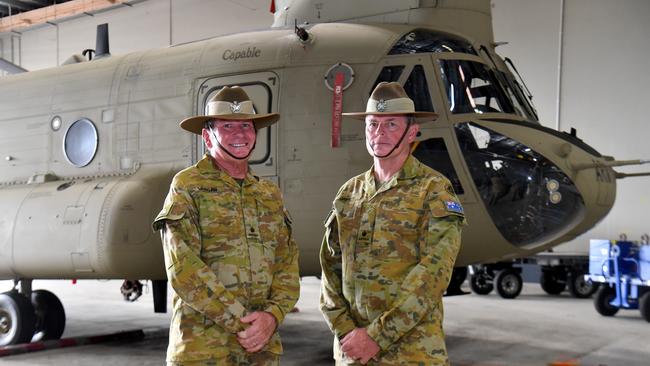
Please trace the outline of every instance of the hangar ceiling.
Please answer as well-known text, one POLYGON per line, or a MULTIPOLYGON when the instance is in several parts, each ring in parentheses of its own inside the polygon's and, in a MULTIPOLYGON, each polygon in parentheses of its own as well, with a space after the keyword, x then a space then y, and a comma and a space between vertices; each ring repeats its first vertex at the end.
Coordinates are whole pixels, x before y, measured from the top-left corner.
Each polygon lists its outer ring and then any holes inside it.
POLYGON ((70 1, 71 0, 0 0, 0 18, 10 16, 29 11, 45 7, 62 3, 70 1))
POLYGON ((20 32, 24 30, 40 26, 47 23, 52 24, 56 24, 81 14, 91 15, 108 10, 115 7, 128 6, 147 0, 0 0, 0 33, 5 32, 20 32))

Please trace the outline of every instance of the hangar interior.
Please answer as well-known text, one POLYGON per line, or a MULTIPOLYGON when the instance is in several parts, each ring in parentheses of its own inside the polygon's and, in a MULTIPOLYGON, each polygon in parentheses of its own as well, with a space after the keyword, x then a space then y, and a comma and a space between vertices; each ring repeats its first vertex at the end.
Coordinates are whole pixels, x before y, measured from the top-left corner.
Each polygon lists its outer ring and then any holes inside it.
MULTIPOLYGON (((534 97, 533 101, 543 125, 561 131, 577 130, 577 136, 602 153, 621 160, 650 158, 650 147, 645 143, 650 132, 643 106, 650 93, 646 85, 650 83, 646 64, 650 51, 650 22, 650 2, 643 0, 610 1, 606 0, 491 0, 495 42, 505 42, 497 48, 497 52, 512 59, 534 97)), ((83 11, 67 16, 52 15, 43 22, 19 23, 6 12, 7 4, 45 8, 49 1, 0 1, 0 57, 30 71, 60 66, 73 55, 95 47, 96 26, 103 23, 109 24, 111 54, 115 55, 170 46, 243 31, 267 29, 273 21, 269 0, 114 0, 96 1, 75 0, 55 3, 77 4, 83 11)), ((650 208, 650 193, 647 188, 650 177, 618 179, 616 203, 603 221, 579 237, 556 248, 556 252, 587 254, 590 238, 617 239, 623 232, 632 240, 637 240, 650 231, 645 209, 650 208)), ((565 336, 555 338, 554 327, 565 324, 564 309, 570 308, 576 315, 593 311, 590 304, 560 302, 549 307, 545 302, 538 308, 530 306, 520 322, 526 323, 533 319, 553 319, 553 324, 542 330, 548 334, 536 334, 525 341, 551 348, 566 346, 565 336)), ((465 342, 481 332, 472 330, 475 323, 485 321, 475 309, 486 305, 479 300, 466 305, 460 297, 445 300, 451 316, 445 320, 453 341, 470 349, 475 343, 465 342)), ((495 312, 487 323, 490 330, 498 329, 509 322, 500 315, 518 310, 513 302, 505 306, 488 297, 488 308, 495 312)), ((632 335, 638 340, 648 335, 645 324, 616 323, 608 339, 632 335)), ((497 342, 511 340, 512 335, 503 329, 493 337, 493 347, 501 347, 497 342)), ((647 166, 616 168, 623 173, 648 172, 647 166)), ((317 299, 318 283, 308 283, 312 300, 317 299)), ((303 313, 313 318, 315 324, 322 319, 319 313, 303 313)), ((142 317, 151 317, 150 304, 146 305, 142 317)), ((466 350, 457 346, 451 354, 461 355, 466 350)), ((168 318, 159 317, 160 324, 168 324, 168 318)), ((628 346, 617 345, 613 354, 628 346)), ((315 334, 329 336, 328 330, 315 334)), ((634 359, 642 359, 643 354, 636 354, 634 359)), ((540 355, 548 349, 538 349, 540 355)), ((162 353, 156 349, 156 358, 162 353)))
MULTIPOLYGON (((604 0, 554 0, 541 2, 533 0, 492 0, 492 11, 495 42, 508 42, 497 48, 498 53, 513 60, 530 90, 542 124, 562 131, 577 130, 577 136, 597 149, 600 153, 623 159, 650 158, 650 149, 646 142, 650 129, 642 106, 650 92, 646 86, 650 81, 645 61, 650 53, 647 37, 650 32, 650 3, 643 0, 608 1, 604 0)), ((221 1, 201 0, 137 0, 133 1, 113 1, 95 9, 91 7, 77 15, 58 18, 54 17, 41 24, 12 24, 4 16, 0 36, 0 57, 29 70, 36 70, 60 65, 73 55, 95 46, 96 25, 109 22, 111 54, 120 54, 183 43, 243 31, 268 28, 273 20, 267 0, 221 1)), ((556 250, 570 252, 585 252, 590 238, 617 239, 622 232, 635 241, 649 231, 645 213, 650 203, 646 178, 618 179, 616 203, 608 216, 593 229, 556 250)), ((626 172, 644 171, 642 166, 622 168, 626 172)))

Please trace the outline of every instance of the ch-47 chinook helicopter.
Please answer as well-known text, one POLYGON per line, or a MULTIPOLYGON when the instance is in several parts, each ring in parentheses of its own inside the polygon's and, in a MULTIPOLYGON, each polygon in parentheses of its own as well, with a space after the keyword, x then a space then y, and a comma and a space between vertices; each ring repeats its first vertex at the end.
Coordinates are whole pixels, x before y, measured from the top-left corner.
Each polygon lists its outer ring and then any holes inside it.
MULTIPOLYGON (((464 229, 457 267, 530 255, 571 239, 591 228, 608 213, 614 202, 617 178, 625 177, 611 168, 644 161, 617 161, 600 153, 572 133, 560 132, 541 126, 524 85, 511 64, 495 53, 489 0, 459 1, 307 1, 277 1, 274 25, 269 30, 235 34, 154 50, 112 57, 99 46, 92 62, 77 58, 59 67, 0 78, 0 151, 3 164, 0 175, 0 279, 14 279, 16 288, 0 295, 0 345, 61 337, 65 322, 63 307, 55 295, 45 290, 31 290, 31 279, 153 279, 155 311, 165 311, 166 284, 160 238, 149 226, 161 206, 173 174, 201 158, 202 141, 178 128, 180 119, 202 112, 206 101, 224 85, 241 85, 252 98, 258 111, 281 113, 280 123, 259 132, 257 146, 251 160, 256 174, 278 182, 294 220, 294 234, 300 249, 302 275, 319 275, 318 252, 323 231, 322 222, 341 183, 370 167, 362 124, 341 119, 341 102, 344 110, 362 110, 371 90, 382 80, 402 83, 420 111, 436 111, 440 116, 436 122, 423 125, 419 142, 412 148, 416 157, 449 177, 464 206, 470 225, 464 229)), ((515 277, 517 273, 505 267, 502 272, 515 277)))

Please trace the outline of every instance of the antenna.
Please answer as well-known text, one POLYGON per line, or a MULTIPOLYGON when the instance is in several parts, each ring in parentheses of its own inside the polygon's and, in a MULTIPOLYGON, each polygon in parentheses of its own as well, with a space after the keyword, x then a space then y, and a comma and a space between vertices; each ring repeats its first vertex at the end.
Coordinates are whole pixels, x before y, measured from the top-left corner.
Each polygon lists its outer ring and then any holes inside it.
POLYGON ((294 27, 295 34, 297 35, 301 42, 305 43, 306 42, 309 40, 309 33, 303 28, 299 27, 297 23, 297 19, 295 19, 294 22, 295 22, 294 27))
POLYGON ((99 59, 101 58, 110 56, 109 43, 108 23, 104 23, 97 26, 96 44, 95 55, 95 59, 99 59))

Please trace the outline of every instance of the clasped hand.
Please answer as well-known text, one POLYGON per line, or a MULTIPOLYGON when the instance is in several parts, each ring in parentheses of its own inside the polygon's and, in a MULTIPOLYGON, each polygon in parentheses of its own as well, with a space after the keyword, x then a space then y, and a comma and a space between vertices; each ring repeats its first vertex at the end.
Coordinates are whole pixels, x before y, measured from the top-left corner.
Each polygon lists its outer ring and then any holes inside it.
POLYGON ((348 333, 341 341, 341 349, 346 355, 348 357, 358 361, 364 366, 371 359, 375 359, 380 349, 376 342, 367 334, 367 330, 364 328, 356 328, 348 333))
POLYGON ((274 333, 277 325, 277 321, 273 315, 267 312, 257 311, 247 315, 240 319, 242 323, 250 324, 250 327, 243 331, 237 332, 237 340, 246 351, 250 353, 254 353, 259 351, 264 348, 274 333))

